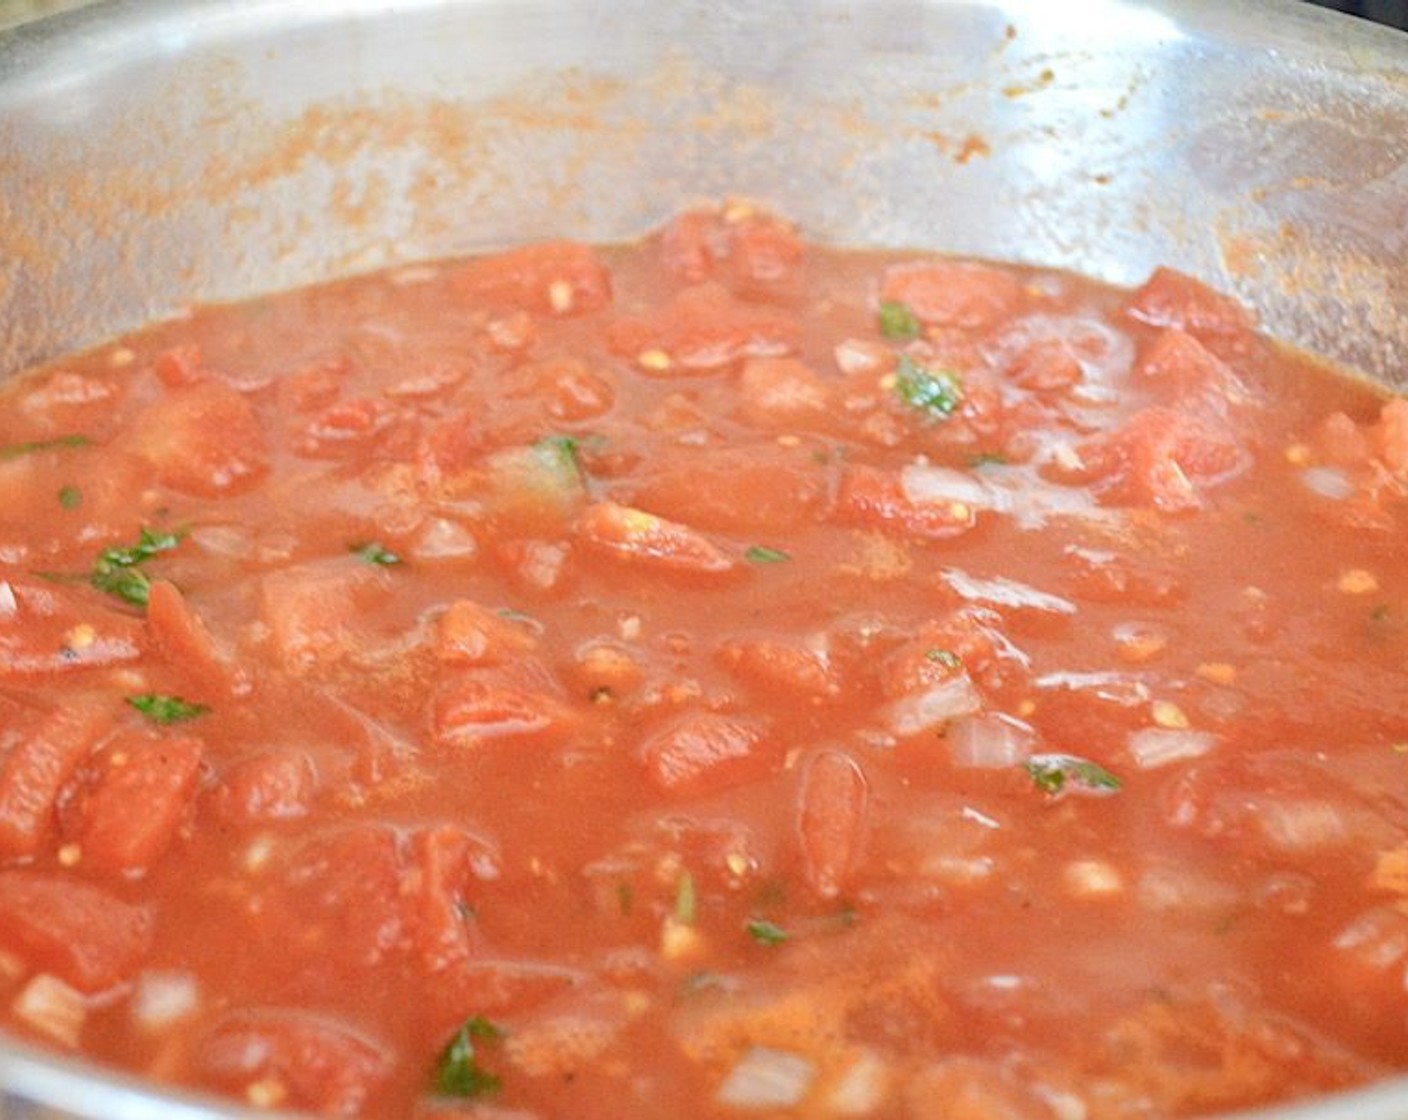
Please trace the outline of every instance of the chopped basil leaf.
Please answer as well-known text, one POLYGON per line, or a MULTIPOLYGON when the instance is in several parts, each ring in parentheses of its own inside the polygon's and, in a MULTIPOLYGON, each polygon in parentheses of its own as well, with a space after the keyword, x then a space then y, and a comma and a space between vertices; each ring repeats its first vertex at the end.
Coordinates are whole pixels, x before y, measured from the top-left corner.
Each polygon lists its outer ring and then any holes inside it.
POLYGON ((140 566, 155 555, 178 547, 181 537, 180 533, 155 533, 144 527, 141 531, 137 544, 127 547, 114 547, 104 550, 94 564, 89 581, 94 588, 113 595, 135 605, 145 606, 148 600, 150 582, 140 566))
POLYGON ((904 403, 917 410, 935 418, 946 418, 956 410, 963 398, 961 378, 954 372, 921 365, 903 353, 899 358, 897 370, 896 391, 904 403))
POLYGON ((1008 461, 1007 457, 1001 452, 980 452, 969 456, 968 461, 969 466, 975 468, 997 465, 1006 465, 1008 461))
POLYGON ((691 925, 695 922, 697 911, 695 885, 692 875, 687 871, 682 874, 677 887, 674 911, 675 920, 684 925, 691 925))
POLYGON ((188 702, 176 696, 152 693, 127 697, 126 702, 153 722, 164 725, 197 718, 208 713, 210 709, 206 705, 188 702))
POLYGON ((547 458, 550 464, 560 467, 579 479, 584 475, 580 458, 581 440, 567 435, 554 435, 542 438, 534 445, 540 454, 547 458))
POLYGON ((475 1043, 494 1043, 503 1039, 503 1031, 483 1016, 473 1016, 465 1021, 442 1052, 435 1068, 433 1082, 434 1091, 440 1095, 470 1098, 498 1092, 502 1084, 502 1079, 479 1064, 475 1043))
POLYGON ((1076 756, 1056 754, 1033 755, 1025 764, 1025 769, 1039 790, 1053 796, 1068 792, 1079 792, 1103 796, 1119 790, 1122 784, 1120 779, 1096 763, 1076 756))
POLYGON ((617 885, 617 897, 621 915, 626 918, 632 914, 634 907, 634 890, 632 884, 623 882, 617 885))
POLYGON ((82 504, 82 492, 77 486, 67 485, 59 490, 57 496, 60 506, 67 510, 75 509, 82 504))
POLYGON ((768 920, 756 919, 749 921, 746 925, 747 932, 753 939, 761 944, 769 946, 776 946, 788 940, 789 936, 786 930, 768 920))
POLYGON ((788 553, 771 547, 755 545, 748 548, 745 554, 745 559, 752 563, 763 564, 781 563, 790 561, 791 557, 788 553))
POLYGON ((379 541, 370 541, 353 544, 349 547, 349 551, 356 555, 365 562, 380 566, 393 566, 402 563, 402 558, 397 554, 387 549, 379 541))
POLYGON ((903 302, 891 300, 884 300, 879 303, 878 316, 880 333, 887 339, 901 341, 912 340, 919 336, 922 328, 919 320, 912 310, 903 302))
POLYGON ((0 461, 7 461, 33 453, 53 449, 87 446, 92 441, 89 437, 79 434, 72 434, 49 439, 23 442, 0 447, 0 461))
POLYGON ((964 665, 960 656, 950 650, 934 648, 926 651, 925 655, 926 659, 936 662, 951 670, 958 670, 964 665))

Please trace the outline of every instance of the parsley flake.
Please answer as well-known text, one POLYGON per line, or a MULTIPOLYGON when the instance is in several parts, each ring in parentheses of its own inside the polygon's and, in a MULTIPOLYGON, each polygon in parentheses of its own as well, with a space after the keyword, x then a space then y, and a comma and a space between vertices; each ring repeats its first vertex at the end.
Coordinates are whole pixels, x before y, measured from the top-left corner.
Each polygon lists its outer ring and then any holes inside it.
POLYGON ((691 925, 695 922, 697 914, 697 905, 695 885, 692 875, 687 871, 682 874, 677 886, 674 910, 674 919, 682 925, 691 925))
POLYGON ((963 667, 963 662, 959 655, 947 649, 931 648, 925 652, 926 659, 937 663, 952 671, 957 671, 963 667))
POLYGON ((126 698, 126 702, 153 722, 163 725, 194 719, 207 714, 210 710, 207 705, 189 702, 175 696, 155 693, 130 696, 126 698))
POLYGON ((399 555, 387 549, 378 541, 357 542, 349 546, 349 551, 364 561, 370 564, 386 567, 398 565, 403 562, 399 555))
POLYGON ((890 300, 881 300, 878 310, 878 323, 881 334, 887 339, 898 341, 907 341, 919 337, 922 329, 919 319, 908 305, 900 301, 890 300))
POLYGON ((1059 754, 1032 755, 1023 766, 1038 789, 1053 797, 1069 792, 1098 796, 1106 796, 1119 790, 1123 784, 1120 779, 1097 763, 1076 756, 1059 754))
POLYGON ((86 446, 92 442, 88 436, 77 434, 70 434, 49 439, 21 442, 0 447, 0 461, 7 461, 45 450, 86 446))
POLYGON ((785 563, 792 559, 788 552, 765 546, 755 545, 748 548, 745 553, 745 559, 751 563, 764 564, 785 563))
POLYGON ((504 1036, 503 1030, 486 1018, 476 1015, 467 1019, 441 1053, 436 1065, 433 1078, 433 1090, 440 1095, 467 1098, 477 1097, 498 1092, 502 1085, 501 1078, 483 1067, 479 1062, 476 1044, 492 1044, 501 1041, 504 1036))
POLYGON ((756 919, 746 922, 746 931, 755 941, 767 946, 777 946, 787 941, 790 936, 786 930, 772 922, 761 919, 756 919))
POLYGON ((958 374, 948 370, 921 365, 905 354, 901 354, 898 361, 895 389, 901 400, 910 407, 933 418, 942 419, 951 415, 963 401, 962 383, 958 374))
POLYGON ((82 502, 82 494, 80 489, 73 485, 65 485, 56 493, 59 504, 63 509, 70 510, 78 508, 82 502))
POLYGON ((177 548, 181 539, 180 533, 156 533, 145 527, 141 530, 137 544, 125 547, 114 547, 104 550, 95 562, 89 578, 90 584, 96 589, 113 595, 137 606, 145 606, 148 600, 150 581, 141 566, 156 555, 177 548))

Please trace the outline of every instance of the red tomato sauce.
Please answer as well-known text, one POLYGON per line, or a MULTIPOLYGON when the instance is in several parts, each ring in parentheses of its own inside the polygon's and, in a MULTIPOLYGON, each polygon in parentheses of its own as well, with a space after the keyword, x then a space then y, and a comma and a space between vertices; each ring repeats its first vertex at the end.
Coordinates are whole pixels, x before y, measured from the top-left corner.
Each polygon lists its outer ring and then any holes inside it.
POLYGON ((738 204, 689 212, 635 246, 558 244, 389 272, 191 314, 14 380, 0 405, 0 1017, 11 1033, 164 1083, 326 1116, 431 1120, 750 1116, 1087 1118, 1192 1115, 1330 1091, 1408 1069, 1408 404, 1268 342, 1238 303, 1167 269, 1126 293, 1054 271, 810 246, 784 221, 738 204))

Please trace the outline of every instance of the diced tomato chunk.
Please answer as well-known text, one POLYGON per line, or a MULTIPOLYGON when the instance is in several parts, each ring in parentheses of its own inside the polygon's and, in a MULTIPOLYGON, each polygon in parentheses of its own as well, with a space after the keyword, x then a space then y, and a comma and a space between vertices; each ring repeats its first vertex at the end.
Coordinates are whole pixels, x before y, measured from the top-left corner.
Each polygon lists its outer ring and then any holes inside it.
POLYGON ((1379 458, 1390 472, 1401 477, 1408 476, 1408 398, 1396 397, 1383 404, 1379 420, 1372 433, 1376 450, 1379 458))
POLYGON ((365 641, 357 620, 389 592, 387 574, 355 561, 338 561, 272 571, 263 576, 260 585, 261 618, 269 629, 270 641, 276 656, 287 670, 302 671, 337 661, 360 649, 365 641))
POLYGON ((592 368, 577 358, 557 358, 521 367, 515 372, 515 396, 530 396, 542 405, 543 411, 553 419, 576 422, 599 417, 610 410, 616 398, 616 388, 606 371, 592 368))
POLYGON ((153 369, 160 381, 169 388, 173 389, 192 385, 206 377, 205 367, 201 350, 197 344, 188 344, 171 348, 159 354, 153 365, 153 369))
POLYGON ((881 300, 903 303, 926 325, 978 329, 993 325, 1014 315, 1020 306, 1023 294, 1020 282, 1011 272, 972 262, 952 261, 933 261, 898 265, 887 270, 881 284, 881 300))
POLYGON ((1203 388, 1226 389, 1233 378, 1231 370, 1195 338, 1177 327, 1171 327, 1162 331, 1140 354, 1134 368, 1135 376, 1154 382, 1168 384, 1180 392, 1203 388))
POLYGON ((279 1104, 285 1108, 303 1110, 327 1117, 353 1117, 361 1115, 392 1071, 392 1057, 387 1048, 343 1024, 300 1011, 277 1009, 256 1009, 230 1013, 204 1034, 196 1047, 197 1066, 212 1083, 229 1091, 246 1091, 256 1082, 279 1094, 279 1104))
POLYGON ((472 856, 484 861, 494 861, 479 839, 449 825, 420 830, 411 840, 411 865, 403 879, 403 892, 408 910, 407 922, 409 934, 424 967, 431 972, 439 972, 470 957, 472 949, 469 930, 464 911, 468 903, 465 894, 472 856))
POLYGON ((112 715, 96 706, 75 703, 48 714, 37 727, 21 736, 0 765, 0 857, 31 857, 39 853, 49 839, 57 821, 56 808, 58 797, 86 757, 112 726, 112 715))
POLYGON ((1206 418, 1157 406, 1137 413, 1118 429, 1099 435, 1081 445, 1077 452, 1084 468, 1077 476, 1090 483, 1103 503, 1115 505, 1151 506, 1170 513, 1202 507, 1201 489, 1238 473, 1249 461, 1249 455, 1226 426, 1206 418))
POLYGON ((218 497, 250 489, 267 473, 269 462, 263 431, 247 398, 219 381, 204 381, 173 392, 137 417, 133 427, 133 449, 156 468, 162 482, 177 490, 203 497, 218 497))
POLYGON ((510 657, 533 649, 538 642, 530 629, 507 614, 495 611, 469 600, 456 600, 438 620, 436 651, 440 660, 449 664, 475 666, 498 664, 510 657))
POLYGON ((107 610, 93 591, 12 579, 6 581, 15 601, 14 611, 0 615, 0 678, 8 676, 21 678, 125 663, 137 659, 142 653, 143 624, 139 618, 107 610))
POLYGON ((906 497, 899 474, 858 464, 849 466, 844 471, 837 497, 837 513, 843 520, 863 526, 896 530, 923 538, 938 539, 961 535, 976 523, 976 511, 969 505, 959 502, 918 502, 906 497))
POLYGON ((800 359, 789 357, 751 359, 745 363, 739 380, 739 409, 747 423, 769 430, 784 430, 815 425, 827 418, 833 406, 834 395, 831 386, 800 359))
POLYGON ((794 318, 776 309, 739 300, 724 287, 712 281, 684 289, 650 319, 622 319, 611 328, 609 341, 614 351, 636 360, 643 370, 664 375, 678 373, 695 374, 727 370, 743 358, 779 356, 794 353, 800 345, 800 327, 794 318))
POLYGON ((302 752, 270 752, 251 755, 239 760, 225 768, 212 795, 213 802, 219 812, 227 818, 243 822, 286 820, 306 816, 318 784, 316 770, 310 757, 302 752))
POLYGON ((1252 315, 1236 300, 1187 275, 1165 267, 1156 269, 1145 283, 1133 293, 1125 310, 1134 318, 1154 326, 1179 328, 1195 336, 1205 337, 1234 336, 1251 330, 1255 324, 1252 315))
POLYGON ((823 898, 835 898, 844 886, 848 872, 857 862, 863 845, 868 793, 864 772, 851 756, 841 750, 825 750, 811 756, 804 767, 797 809, 797 833, 802 859, 803 874, 809 886, 823 898))
POLYGON ((229 696, 247 692, 250 686, 248 675, 219 650, 204 623, 174 584, 164 580, 153 580, 149 586, 146 620, 155 645, 170 666, 191 688, 197 697, 229 696))
POLYGON ((514 309, 563 315, 594 311, 606 306, 611 300, 610 276, 592 249, 584 245, 566 241, 552 241, 523 247, 466 262, 452 274, 451 282, 458 295, 468 302, 501 310, 514 309))
POLYGON ((766 738, 764 726, 756 720, 697 711, 685 714, 648 736, 641 748, 648 778, 666 793, 689 795, 725 788, 756 776, 767 767, 767 759, 759 752, 766 738))
POLYGON ((661 233, 661 256, 667 268, 691 282, 698 282, 712 276, 753 284, 774 282, 790 275, 805 254, 802 242, 792 225, 747 203, 735 202, 720 209, 702 208, 686 211, 671 221, 661 233))
POLYGON ((561 702, 555 697, 540 691, 515 686, 483 676, 465 676, 447 683, 436 695, 432 716, 432 728, 438 743, 456 746, 471 746, 490 740, 530 736, 548 729, 561 722, 565 714, 561 702))
POLYGON ((781 694, 782 698, 811 698, 827 696, 836 688, 827 660, 818 652, 780 641, 759 638, 732 640, 719 647, 719 660, 741 679, 770 690, 770 695, 781 694))
POLYGON ((1039 392, 1059 392, 1079 383, 1084 378, 1084 368, 1079 355, 1071 342, 1063 337, 1036 339, 1012 356, 1004 369, 1005 375, 1021 388, 1039 392))
POLYGON ((587 508, 577 522, 577 537, 591 547, 624 560, 667 571, 714 574, 729 572, 736 567, 735 561, 703 535, 690 527, 637 509, 607 501, 593 504, 587 508))
POLYGON ((776 532, 811 520, 826 494, 826 476, 804 453, 769 445, 736 449, 700 450, 683 459, 666 460, 645 475, 632 497, 635 503, 674 520, 704 529, 731 532, 776 532))
POLYGON ((151 915, 146 908, 128 904, 98 886, 66 877, 19 870, 0 871, 0 945, 20 955, 33 971, 49 971, 83 992, 102 991, 130 976, 148 950, 152 931, 151 915))
POLYGON ((108 872, 143 872, 156 862, 175 838, 195 792, 204 750, 200 740, 189 737, 160 737, 130 730, 116 735, 96 757, 94 772, 66 809, 64 822, 67 835, 80 846, 84 865, 108 872))

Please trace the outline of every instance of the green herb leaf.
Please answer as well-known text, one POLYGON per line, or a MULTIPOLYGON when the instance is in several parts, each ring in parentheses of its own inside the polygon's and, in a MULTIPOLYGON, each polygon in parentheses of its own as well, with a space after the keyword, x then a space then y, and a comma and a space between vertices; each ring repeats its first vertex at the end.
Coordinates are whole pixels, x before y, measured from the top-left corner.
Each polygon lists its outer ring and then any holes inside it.
POLYGON ((695 885, 692 875, 686 870, 681 876, 677 886, 674 913, 675 920, 684 925, 691 925, 695 922, 697 914, 697 905, 695 885))
POLYGON ((46 450, 86 446, 92 442, 89 437, 79 434, 71 434, 44 440, 22 442, 0 447, 0 461, 9 461, 29 454, 46 450))
POLYGON ((178 697, 170 695, 151 693, 127 697, 126 702, 153 722, 163 725, 194 719, 207 714, 210 710, 207 705, 188 702, 178 697))
POLYGON ((980 468, 986 466, 1005 465, 1009 462, 1007 458, 1002 452, 979 452, 968 456, 968 465, 973 468, 980 468))
POLYGON ((1120 779, 1096 763, 1076 756, 1057 754, 1033 755, 1025 764, 1025 769, 1039 790, 1053 797, 1069 791, 1104 797, 1117 791, 1123 786, 1120 779))
POLYGON ((899 301, 885 300, 880 302, 878 311, 879 329, 885 338, 898 341, 907 341, 919 337, 922 329, 920 321, 908 305, 899 301))
POLYGON ((769 946, 775 946, 783 943, 789 939, 789 933, 779 926, 769 921, 760 919, 749 920, 746 926, 746 931, 753 939, 761 944, 769 946))
POLYGON ((964 667, 961 657, 950 650, 937 648, 932 648, 925 652, 926 659, 938 663, 951 670, 956 671, 964 667))
POLYGON ((73 485, 67 485, 59 489, 57 495, 58 501, 61 507, 67 510, 77 509, 82 504, 82 494, 80 489, 73 485))
POLYGON ((745 554, 745 559, 751 563, 764 564, 784 563, 792 559, 790 555, 784 551, 765 546, 755 545, 748 548, 745 554))
POLYGON ((539 439, 534 446, 540 454, 546 456, 553 464, 566 469, 579 478, 583 475, 580 453, 582 444, 580 440, 575 437, 567 435, 553 435, 539 439))
POLYGON ((473 1016, 465 1021, 439 1056, 433 1078, 434 1091, 440 1095, 471 1098, 497 1092, 502 1086, 501 1078, 486 1069, 479 1063, 475 1042, 484 1044, 500 1042, 505 1032, 483 1016, 473 1016))
POLYGON ((934 418, 946 418, 956 410, 963 400, 963 392, 961 378, 954 372, 921 365, 903 353, 899 358, 896 375, 896 392, 905 404, 934 418))
POLYGON ((95 562, 88 581, 94 588, 113 595, 135 605, 145 606, 148 600, 150 581, 140 566, 160 553, 176 549, 182 536, 178 533, 156 533, 145 527, 141 531, 137 544, 126 547, 114 547, 104 550, 95 562))
POLYGON ((399 555, 387 549, 379 541, 358 542, 348 547, 350 551, 367 563, 386 567, 398 565, 403 562, 399 555))

